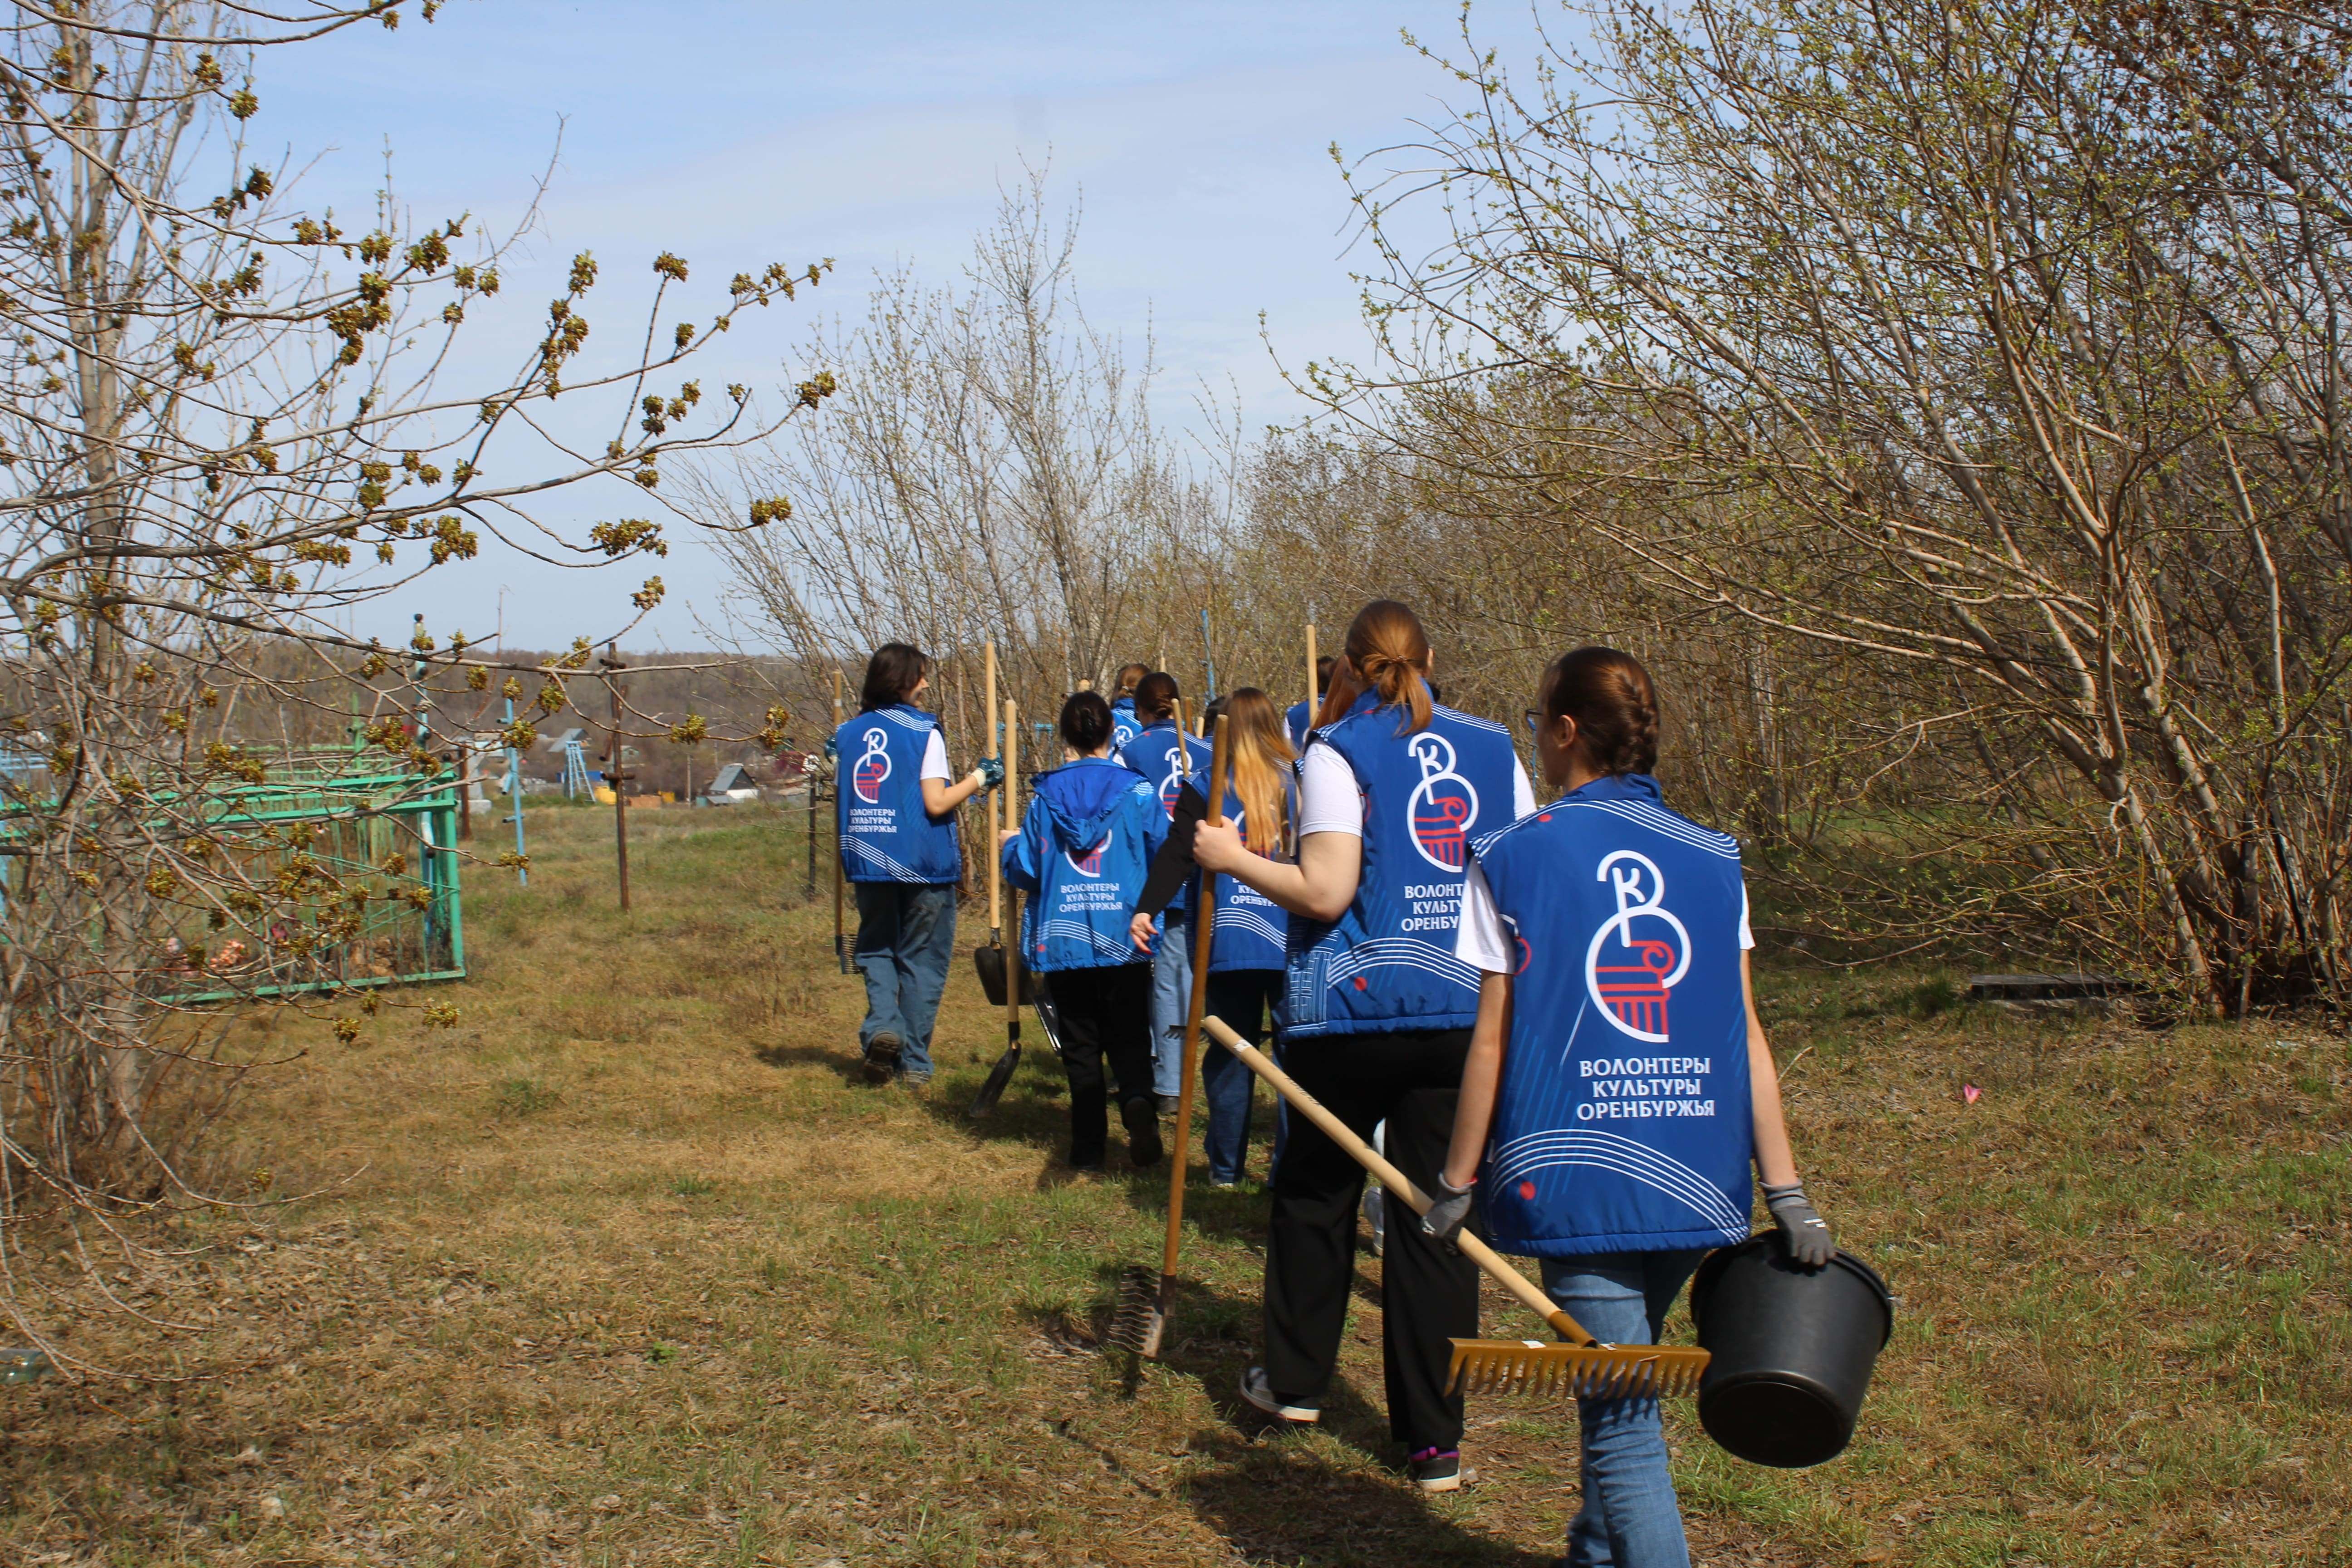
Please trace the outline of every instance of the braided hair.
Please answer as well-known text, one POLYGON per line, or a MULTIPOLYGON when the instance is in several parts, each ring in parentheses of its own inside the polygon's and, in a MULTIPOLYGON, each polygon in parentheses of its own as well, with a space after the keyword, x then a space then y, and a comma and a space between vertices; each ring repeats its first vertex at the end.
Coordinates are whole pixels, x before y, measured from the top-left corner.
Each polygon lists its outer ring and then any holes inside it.
POLYGON ((1591 764, 1606 775, 1654 773, 1658 751, 1659 712, 1654 685, 1643 666, 1629 653, 1591 644, 1559 657, 1550 667, 1545 681, 1544 711, 1547 720, 1565 715, 1575 721, 1579 746, 1591 764))

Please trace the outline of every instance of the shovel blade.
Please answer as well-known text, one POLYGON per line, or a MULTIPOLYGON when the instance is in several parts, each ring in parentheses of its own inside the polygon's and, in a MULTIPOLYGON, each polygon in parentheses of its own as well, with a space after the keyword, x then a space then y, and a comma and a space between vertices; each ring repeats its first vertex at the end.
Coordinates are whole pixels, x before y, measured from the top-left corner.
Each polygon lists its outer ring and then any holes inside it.
POLYGON ((1698 1348, 1674 1346, 1585 1346, 1538 1342, 1454 1339, 1448 1390, 1475 1394, 1507 1394, 1587 1398, 1668 1397, 1695 1394, 1710 1353, 1698 1348))
POLYGON ((1016 1043, 1008 1047, 994 1065, 971 1105, 967 1116, 975 1120, 987 1116, 997 1105, 1018 1067, 1021 1047, 1016 1043))

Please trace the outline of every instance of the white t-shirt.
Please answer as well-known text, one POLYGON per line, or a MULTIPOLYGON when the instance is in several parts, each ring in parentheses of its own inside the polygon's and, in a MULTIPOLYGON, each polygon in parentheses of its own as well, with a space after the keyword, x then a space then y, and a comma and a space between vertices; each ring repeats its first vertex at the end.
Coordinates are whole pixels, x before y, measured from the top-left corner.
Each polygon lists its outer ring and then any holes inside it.
POLYGON ((943 783, 950 782, 952 777, 940 731, 935 727, 929 733, 922 764, 919 772, 919 780, 936 779, 943 783))
MULTIPOLYGON (((1468 869, 1454 956, 1484 973, 1514 973, 1518 969, 1512 939, 1499 914, 1480 868, 1474 859, 1468 869)), ((1738 944, 1745 951, 1756 946, 1750 926, 1748 899, 1743 882, 1741 912, 1738 924, 1738 944)))
MULTIPOLYGON (((1365 795, 1345 758, 1327 742, 1312 742, 1305 754, 1300 781, 1299 837, 1320 832, 1337 832, 1361 838, 1365 808, 1365 795)), ((1536 809, 1531 785, 1523 763, 1515 757, 1512 817, 1525 816, 1536 809)))

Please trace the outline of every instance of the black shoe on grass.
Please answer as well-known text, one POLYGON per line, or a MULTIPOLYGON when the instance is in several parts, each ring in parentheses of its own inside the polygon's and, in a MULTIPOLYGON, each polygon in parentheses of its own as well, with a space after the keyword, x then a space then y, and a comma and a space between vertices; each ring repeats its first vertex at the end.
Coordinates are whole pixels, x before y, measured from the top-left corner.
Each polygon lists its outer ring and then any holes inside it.
POLYGON ((1150 1099, 1138 1097, 1122 1106, 1121 1120, 1128 1132, 1130 1161, 1138 1168, 1147 1168, 1157 1164, 1163 1158, 1164 1151, 1154 1107, 1150 1099))
POLYGON ((884 1030, 877 1034, 867 1042, 863 1054, 863 1075, 867 1083, 877 1086, 887 1084, 896 1076, 903 1048, 902 1041, 896 1034, 884 1030))
POLYGON ((1408 1469, 1414 1485, 1423 1492, 1441 1492, 1457 1489, 1463 1482, 1459 1451, 1425 1448, 1412 1455, 1408 1463, 1408 1469))
POLYGON ((1286 1398, 1273 1392, 1263 1367, 1253 1366, 1246 1369, 1240 1382, 1239 1392, 1246 1403, 1264 1415, 1287 1426, 1313 1425, 1319 1421, 1319 1404, 1310 1400, 1286 1398))

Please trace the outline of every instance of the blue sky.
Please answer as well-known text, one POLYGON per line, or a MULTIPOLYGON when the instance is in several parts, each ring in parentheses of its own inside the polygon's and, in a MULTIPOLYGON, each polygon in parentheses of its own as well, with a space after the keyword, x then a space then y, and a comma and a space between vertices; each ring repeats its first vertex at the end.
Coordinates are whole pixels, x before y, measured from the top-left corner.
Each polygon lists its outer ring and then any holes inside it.
MULTIPOLYGON (((625 299, 664 247, 693 261, 704 301, 736 270, 834 257, 835 277, 800 305, 745 320, 703 379, 777 384, 819 310, 855 316, 873 269, 902 262, 945 279, 1024 158, 1050 158, 1056 196, 1085 205, 1079 285, 1096 324, 1157 339, 1162 416, 1180 417, 1200 382, 1236 391, 1252 424, 1297 416, 1265 342, 1291 363, 1360 349, 1345 190, 1328 150, 1335 141, 1350 156, 1409 139, 1453 82, 1399 39, 1404 26, 1441 45, 1456 36, 1454 0, 1186 0, 959 5, 915 0, 853 4, 551 4, 522 0, 452 0, 433 26, 363 26, 261 61, 259 142, 321 156, 302 187, 310 203, 362 212, 382 179, 388 140, 398 189, 422 222, 463 210, 507 221, 522 210, 561 134, 562 149, 529 265, 509 268, 510 312, 484 323, 505 363, 528 344, 572 253, 592 249, 625 299)), ((572 574, 488 551, 360 617, 359 630, 396 635, 415 611, 479 638, 501 620, 510 642, 544 647, 619 625, 641 569, 572 574)), ((683 541, 661 567, 671 594, 646 643, 700 646, 693 614, 714 615, 721 579, 706 547, 683 541)), ((573 516, 630 510, 626 495, 579 495, 573 516)), ((1482 10, 1482 25, 1526 21, 1514 4, 1482 10)), ((617 299, 600 299, 599 328, 622 332, 617 299)))

